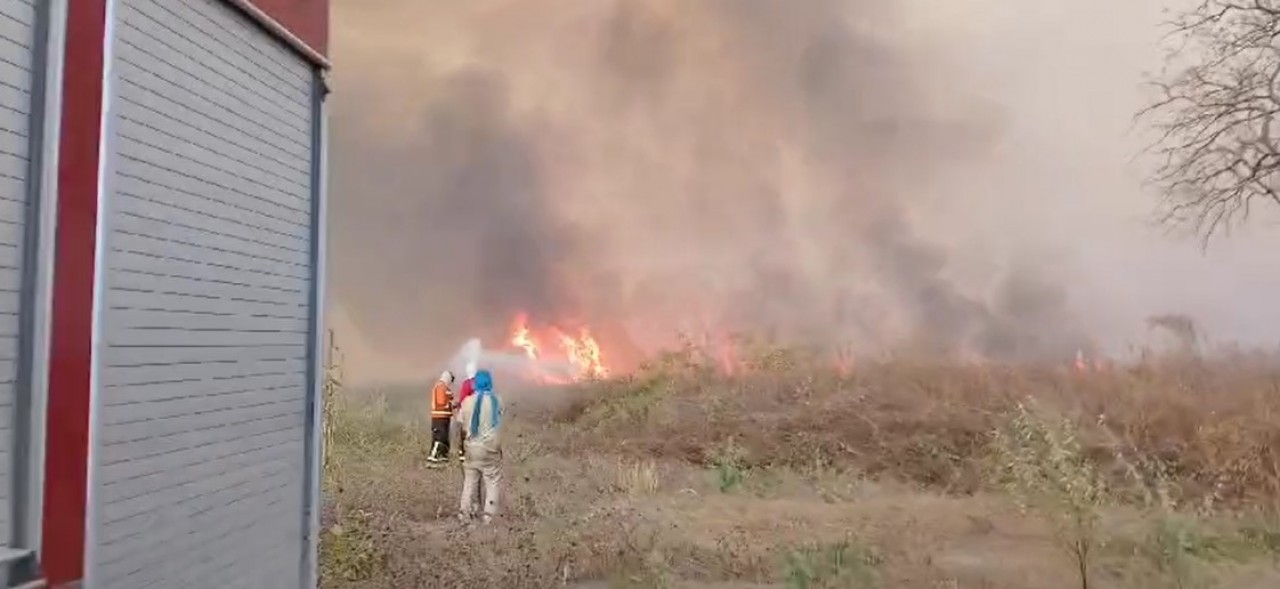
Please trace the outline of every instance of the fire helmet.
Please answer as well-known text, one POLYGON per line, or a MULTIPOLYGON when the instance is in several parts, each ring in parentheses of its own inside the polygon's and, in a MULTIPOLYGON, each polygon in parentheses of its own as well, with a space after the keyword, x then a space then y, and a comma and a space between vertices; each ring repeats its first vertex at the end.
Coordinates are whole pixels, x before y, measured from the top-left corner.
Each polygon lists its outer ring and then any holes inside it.
POLYGON ((448 370, 446 370, 441 373, 439 380, 447 384, 451 384, 454 382, 455 378, 452 372, 448 370))

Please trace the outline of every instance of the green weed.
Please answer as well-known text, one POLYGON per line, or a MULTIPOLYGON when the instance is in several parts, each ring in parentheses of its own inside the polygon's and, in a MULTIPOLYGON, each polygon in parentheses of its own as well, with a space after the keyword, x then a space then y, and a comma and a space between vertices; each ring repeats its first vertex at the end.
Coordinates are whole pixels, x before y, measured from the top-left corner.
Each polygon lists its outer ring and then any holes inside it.
POLYGON ((744 483, 746 476, 745 458, 741 449, 731 437, 711 458, 711 466, 717 487, 721 493, 728 493, 737 489, 744 483))
POLYGON ((783 566, 783 582, 788 589, 872 589, 880 586, 881 577, 879 569, 882 560, 869 548, 851 539, 847 539, 831 545, 812 545, 792 550, 785 555, 783 566))
POLYGON ((348 581, 360 581, 372 578, 385 563, 386 556, 371 528, 371 514, 363 511, 357 511, 348 514, 339 521, 322 532, 320 546, 321 577, 325 579, 342 579, 348 581))

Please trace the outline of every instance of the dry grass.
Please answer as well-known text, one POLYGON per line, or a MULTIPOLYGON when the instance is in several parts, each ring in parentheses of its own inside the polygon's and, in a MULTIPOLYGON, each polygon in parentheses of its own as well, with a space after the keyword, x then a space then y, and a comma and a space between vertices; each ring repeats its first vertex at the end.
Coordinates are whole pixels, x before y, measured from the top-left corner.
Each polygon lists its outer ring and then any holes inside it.
POLYGON ((569 390, 563 403, 518 408, 507 439, 505 517, 493 527, 461 528, 450 519, 457 507, 459 470, 426 468, 427 430, 418 394, 342 395, 334 401, 326 490, 325 587, 644 587, 775 586, 798 587, 1079 587, 1078 564, 1062 546, 1089 546, 1088 574, 1096 587, 1269 587, 1280 581, 1272 558, 1280 548, 1280 429, 1280 372, 1268 362, 1244 357, 1159 363, 1095 374, 1077 375, 1049 369, 934 364, 901 360, 859 367, 845 378, 824 369, 805 369, 800 355, 771 351, 734 378, 717 377, 693 352, 672 355, 630 377, 569 390), (1037 431, 1070 432, 1070 444, 1031 449, 1037 431), (1086 495, 1062 472, 1098 477, 1086 495), (1031 485, 1010 486, 1011 466, 1031 485), (1060 523, 1075 523, 1065 544, 1060 523), (1034 458, 1062 452, 1055 463, 1034 458))
POLYGON ((652 495, 660 489, 660 477, 659 468, 654 460, 643 460, 629 461, 619 458, 617 467, 618 477, 618 486, 629 495, 652 495))

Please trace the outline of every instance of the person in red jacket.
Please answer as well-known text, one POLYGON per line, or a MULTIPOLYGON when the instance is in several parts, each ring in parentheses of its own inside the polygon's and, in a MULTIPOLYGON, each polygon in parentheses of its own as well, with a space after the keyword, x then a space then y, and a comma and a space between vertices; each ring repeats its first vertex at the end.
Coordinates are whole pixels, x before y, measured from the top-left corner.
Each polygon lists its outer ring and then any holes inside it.
MULTIPOLYGON (((477 367, 475 362, 471 361, 466 364, 465 370, 466 378, 460 386, 456 402, 456 407, 461 407, 463 402, 468 397, 475 393, 474 383, 477 367)), ((455 446, 459 451, 458 456, 459 462, 465 462, 465 453, 463 450, 466 434, 466 429, 465 424, 455 424, 454 429, 458 432, 457 439, 455 446)))
POLYGON ((460 386, 459 394, 456 405, 460 407, 462 402, 469 396, 474 393, 474 380, 476 372, 476 364, 470 361, 466 366, 466 378, 460 386))

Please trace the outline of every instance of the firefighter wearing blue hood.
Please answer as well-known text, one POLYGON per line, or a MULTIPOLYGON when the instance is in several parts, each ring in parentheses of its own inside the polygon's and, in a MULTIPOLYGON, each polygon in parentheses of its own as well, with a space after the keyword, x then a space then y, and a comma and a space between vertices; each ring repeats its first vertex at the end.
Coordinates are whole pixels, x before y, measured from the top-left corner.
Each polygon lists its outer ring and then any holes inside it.
POLYGON ((482 519, 487 524, 497 515, 502 475, 500 433, 502 421, 502 403, 493 389, 492 374, 487 370, 478 370, 474 378, 474 393, 463 400, 457 416, 458 422, 465 431, 464 444, 464 479, 459 518, 468 522, 477 516, 478 495, 482 494, 482 519))

